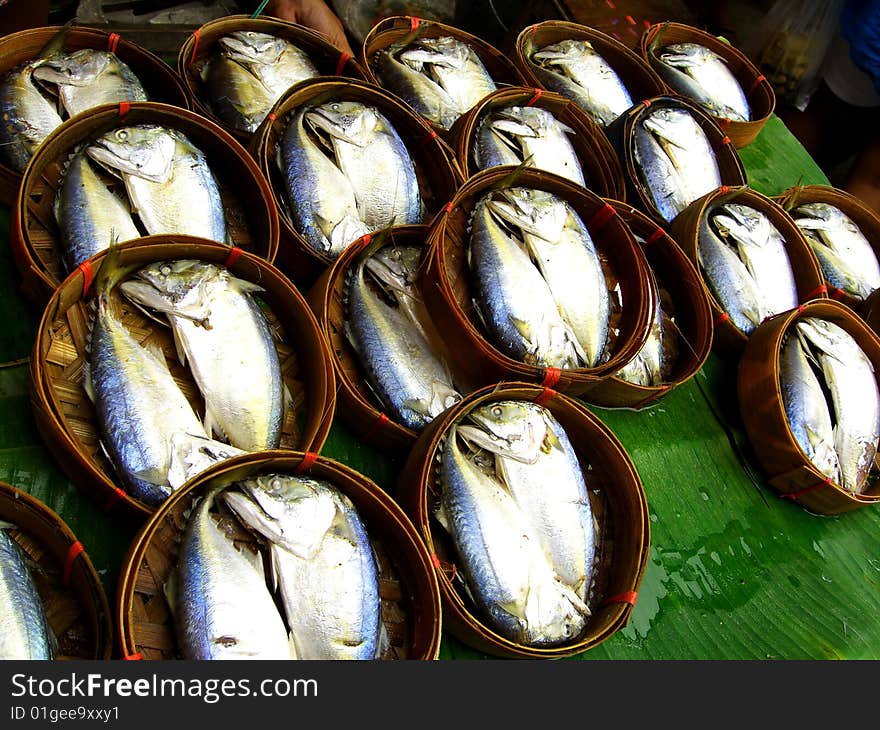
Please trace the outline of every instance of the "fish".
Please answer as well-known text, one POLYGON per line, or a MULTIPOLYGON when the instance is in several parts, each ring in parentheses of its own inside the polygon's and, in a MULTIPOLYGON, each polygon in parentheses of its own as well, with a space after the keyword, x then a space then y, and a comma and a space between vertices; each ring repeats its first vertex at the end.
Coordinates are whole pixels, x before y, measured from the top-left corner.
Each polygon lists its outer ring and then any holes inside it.
POLYGON ((622 368, 615 373, 615 377, 637 385, 649 387, 660 385, 668 379, 677 353, 677 329, 672 319, 666 312, 659 295, 654 301, 652 321, 648 337, 639 352, 622 368))
POLYGON ((0 614, 3 618, 3 630, 0 634, 0 660, 51 660, 55 658, 58 648, 57 640, 50 626, 44 605, 38 591, 24 552, 9 533, 16 526, 6 522, 0 522, 0 614))
POLYGON ((514 105, 486 114, 479 123, 474 144, 474 156, 478 169, 485 169, 499 165, 523 163, 562 176, 578 185, 587 186, 581 163, 568 135, 576 134, 573 129, 559 121, 551 111, 538 107, 523 107, 514 105))
POLYGON ((388 645, 388 637, 382 621, 378 566, 367 529, 351 499, 326 480, 283 474, 268 474, 236 482, 237 489, 223 492, 226 502, 242 521, 268 541, 274 578, 278 583, 293 648, 293 658, 303 660, 373 660, 379 658, 388 645))
POLYGON ((353 263, 347 274, 343 304, 345 316, 343 329, 346 337, 357 355, 367 382, 383 407, 387 408, 397 422, 415 431, 421 431, 438 415, 462 398, 455 385, 448 365, 426 334, 423 324, 416 324, 394 300, 389 301, 385 293, 373 286, 374 280, 368 276, 368 262, 373 251, 368 247, 353 263))
MULTIPOLYGON (((102 445, 124 486, 131 495, 152 507, 158 506, 184 481, 198 473, 186 463, 195 463, 199 470, 207 464, 235 454, 233 447, 212 440, 170 371, 161 349, 140 344, 116 315, 110 301, 110 292, 120 272, 107 273, 116 266, 114 258, 104 260, 96 285, 97 293, 90 337, 89 358, 83 373, 83 386, 94 405, 102 445)), ((108 257, 114 257, 116 249, 111 247, 108 257)))
POLYGON ((635 158, 657 208, 666 220, 670 221, 688 205, 704 195, 720 187, 722 183, 716 157, 707 137, 693 116, 686 109, 666 107, 661 107, 639 116, 633 138, 635 158))
POLYGON ((87 154, 106 169, 123 180, 132 209, 149 235, 164 234, 186 234, 228 244, 224 207, 216 178, 203 152, 180 131, 155 124, 141 124, 116 128, 99 136, 86 147, 87 154))
POLYGON ((333 147, 336 164, 350 183, 354 192, 359 218, 372 231, 390 226, 421 223, 424 209, 419 182, 413 160, 404 142, 390 121, 376 107, 355 101, 334 101, 312 107, 306 114, 308 121, 328 135, 333 147))
POLYGON ((280 170, 284 181, 283 192, 296 228, 307 243, 316 251, 334 259, 350 244, 370 231, 369 226, 361 219, 353 185, 337 165, 335 160, 314 137, 314 126, 309 115, 311 107, 305 106, 294 111, 288 120, 281 139, 276 148, 276 163, 280 170))
POLYGON ((701 216, 698 227, 697 256, 699 266, 708 288, 735 327, 748 336, 765 317, 762 295, 753 277, 735 249, 718 234, 711 224, 710 208, 701 216))
POLYGON ((279 358, 268 323, 253 295, 265 290, 258 285, 236 277, 225 267, 204 261, 184 259, 156 262, 140 269, 129 279, 120 283, 119 288, 126 297, 150 311, 164 314, 173 332, 180 362, 188 367, 205 401, 205 429, 238 449, 251 452, 276 448, 280 441, 284 412, 284 386, 279 358))
POLYGON ((817 202, 798 206, 791 211, 792 217, 817 257, 824 276, 829 283, 856 298, 864 300, 875 290, 880 287, 880 265, 873 247, 856 223, 835 205, 817 202))
POLYGON ((449 533, 456 552, 468 595, 492 629, 508 639, 524 645, 549 647, 563 644, 580 634, 586 624, 589 608, 571 587, 566 585, 555 572, 532 525, 505 484, 492 473, 479 465, 459 444, 458 425, 454 422, 444 435, 438 455, 437 479, 440 490, 439 503, 434 513, 439 525, 449 533))
POLYGON ((832 418, 819 376, 811 365, 812 355, 809 344, 804 341, 804 335, 796 329, 785 335, 779 357, 779 381, 783 407, 793 436, 809 461, 823 474, 838 484, 841 479, 841 467, 834 440, 832 418))
POLYGON ((104 180, 83 149, 79 148, 72 153, 65 164, 58 195, 54 198, 53 213, 59 229, 66 267, 69 272, 97 253, 104 250, 111 244, 130 240, 140 237, 141 233, 134 221, 126 195, 117 191, 104 180))
MULTIPOLYGON (((575 450, 565 430, 549 410, 533 402, 517 400, 503 400, 470 409, 466 420, 476 425, 460 424, 457 430, 463 439, 494 454, 495 474, 511 493, 537 536, 540 544, 555 573, 564 584, 573 590, 583 604, 587 606, 597 554, 596 529, 586 481, 575 450)), ((588 609, 581 612, 586 616, 591 615, 588 609)))
POLYGON ((250 552, 247 547, 238 549, 212 516, 211 510, 217 497, 216 487, 201 497, 189 516, 180 544, 176 568, 165 588, 171 607, 178 647, 185 660, 239 660, 254 659, 285 660, 292 659, 290 637, 282 616, 268 588, 261 556, 250 552))
POLYGON ((318 76, 319 71, 306 52, 287 40, 273 35, 249 30, 239 30, 218 38, 217 45, 219 50, 208 58, 199 70, 210 108, 225 122, 235 129, 250 133, 255 132, 273 106, 287 90, 297 83, 318 76))
POLYGON ((521 187, 503 188, 488 204, 493 213, 517 230, 549 288, 563 320, 574 337, 579 360, 589 368, 597 365, 604 352, 608 338, 611 306, 608 286, 599 255, 590 233, 578 214, 567 202, 550 192, 521 187))
POLYGON ((873 364, 852 335, 835 323, 818 317, 804 317, 796 322, 796 327, 813 348, 831 396, 832 415, 834 442, 840 464, 841 486, 850 492, 859 493, 864 490, 875 459, 880 438, 880 398, 873 364))
POLYGON ((475 305, 492 340, 508 356, 530 365, 568 369, 580 367, 577 338, 563 319, 549 286, 527 251, 524 243, 509 232, 493 210, 494 193, 488 193, 477 201, 470 222, 470 235, 467 251, 468 268, 473 278, 475 305))
POLYGON ((601 126, 607 127, 633 105, 633 99, 625 83, 611 65, 594 47, 589 40, 565 39, 530 51, 528 55, 535 74, 545 87, 575 102, 582 108, 601 126))
POLYGON ((34 70, 34 77, 42 83, 51 84, 56 91, 65 114, 69 118, 103 104, 126 102, 141 102, 150 100, 140 79, 130 66, 113 52, 90 48, 83 48, 72 52, 61 54, 48 59, 34 70))
POLYGON ((695 43, 676 43, 659 47, 659 37, 649 50, 648 56, 654 68, 667 84, 677 92, 693 100, 714 116, 744 122, 750 121, 751 113, 745 92, 727 64, 724 58, 703 45, 695 43))
POLYGON ((708 212, 711 222, 721 237, 735 249, 755 283, 761 300, 762 319, 791 309, 798 306, 798 293, 794 275, 782 235, 766 215, 752 207, 737 203, 730 202, 711 207, 708 212))
MULTIPOLYGON (((422 115, 446 129, 462 114, 472 108, 487 95, 496 91, 498 87, 476 50, 466 43, 451 36, 416 38, 401 49, 392 50, 398 60, 424 76, 436 86, 441 97, 441 110, 446 108, 445 101, 448 96, 458 113, 434 119, 426 116, 432 109, 427 105, 413 107, 422 115)), ((408 79, 408 76, 392 76, 387 79, 392 83, 399 78, 408 79)), ((410 95, 416 104, 420 104, 421 96, 410 95)), ((427 90, 422 84, 419 90, 423 93, 427 90)))

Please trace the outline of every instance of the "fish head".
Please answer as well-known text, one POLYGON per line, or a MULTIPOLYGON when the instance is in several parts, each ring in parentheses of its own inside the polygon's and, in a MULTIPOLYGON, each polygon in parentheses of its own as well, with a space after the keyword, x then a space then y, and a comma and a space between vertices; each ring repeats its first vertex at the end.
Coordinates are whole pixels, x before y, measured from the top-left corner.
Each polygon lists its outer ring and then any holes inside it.
POLYGON ((522 187, 510 187, 499 190, 499 196, 491 199, 487 202, 489 210, 503 220, 527 233, 551 242, 559 240, 568 219, 569 210, 564 201, 549 191, 522 187))
POLYGON ((393 289, 400 291, 409 291, 414 287, 422 252, 422 248, 418 246, 397 246, 392 244, 383 247, 371 255, 365 262, 365 267, 378 279, 393 289))
POLYGON ((589 40, 566 39, 543 47, 532 54, 532 59, 539 63, 563 65, 567 62, 578 61, 582 60, 584 56, 596 53, 589 40))
POLYGON ((470 59, 471 49, 464 43, 450 36, 431 38, 421 38, 410 47, 400 53, 400 60, 420 69, 423 64, 429 64, 456 69, 463 69, 470 59))
POLYGON ((525 401, 499 401, 471 409, 466 417, 480 428, 474 428, 464 424, 459 427, 459 433, 467 440, 493 452, 500 453, 526 463, 534 463, 545 450, 549 429, 544 409, 536 404, 525 401))
POLYGON ((87 149, 87 154, 116 174, 126 174, 144 178, 156 182, 164 182, 170 177, 176 146, 176 140, 168 130, 158 125, 149 124, 116 128, 100 136, 87 149))
POLYGON ((88 48, 84 48, 70 54, 58 57, 54 57, 46 60, 34 70, 34 77, 41 81, 61 85, 83 87, 94 83, 110 68, 114 61, 114 57, 111 53, 88 48))
POLYGON ((367 145, 373 132, 379 123, 378 113, 376 109, 355 101, 339 100, 312 107, 305 115, 305 120, 315 128, 320 130, 334 138, 362 147, 367 145))
POLYGON ((207 298, 206 290, 211 283, 223 277, 225 270, 207 262, 196 260, 173 260, 156 262, 140 269, 136 275, 136 281, 123 282, 119 287, 128 295, 134 294, 137 299, 137 292, 142 292, 144 284, 157 295, 178 309, 187 305, 197 306, 207 298))
POLYGON ((285 47, 284 42, 276 36, 251 30, 239 30, 221 38, 217 41, 225 53, 238 60, 253 62, 272 64, 279 58, 285 47))

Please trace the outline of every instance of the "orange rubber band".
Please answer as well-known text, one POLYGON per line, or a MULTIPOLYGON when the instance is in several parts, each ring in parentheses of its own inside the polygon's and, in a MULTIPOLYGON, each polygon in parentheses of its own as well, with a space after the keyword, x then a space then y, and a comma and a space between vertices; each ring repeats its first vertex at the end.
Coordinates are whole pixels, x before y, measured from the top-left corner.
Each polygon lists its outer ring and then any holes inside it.
POLYGON ((306 452, 303 457, 302 461, 300 463, 294 470, 297 475, 307 471, 315 464, 319 457, 318 452, 306 452))
POLYGON ((129 655, 125 655, 122 660, 143 660, 143 655, 139 652, 134 654, 129 655))
POLYGON ((352 55, 344 51, 340 56, 335 70, 335 75, 338 76, 342 75, 345 66, 353 57, 352 55))
POLYGON ((196 58, 196 54, 199 42, 200 32, 197 28, 193 33, 194 44, 193 45, 193 49, 189 63, 192 65, 196 58))
POLYGON ((715 318, 714 323, 716 325, 722 324, 730 319, 730 315, 726 312, 723 312, 722 314, 715 318))
POLYGON ((547 387, 545 387, 542 392, 532 401, 537 405, 542 407, 546 405, 557 395, 557 391, 547 387))
POLYGON ((108 46, 107 44, 108 51, 115 54, 117 50, 118 44, 121 37, 118 33, 113 32, 108 35, 108 46))
POLYGON ((600 230, 611 220, 616 216, 616 211, 609 203, 605 203, 590 219, 586 225, 591 232, 600 230))
POLYGON ((77 269, 82 272, 83 278, 83 288, 82 295, 84 299, 87 295, 89 290, 94 279, 94 270, 91 261, 86 260, 77 269))
POLYGON ((533 105, 537 102, 544 92, 544 90, 535 88, 534 91, 535 92, 531 99, 527 103, 525 106, 529 107, 533 105))
POLYGON ((548 388, 554 388, 559 383, 561 376, 561 368, 546 367, 544 373, 544 377, 541 383, 542 386, 548 388))
POLYGON ((126 497, 126 492, 117 487, 112 487, 112 493, 108 497, 103 506, 104 511, 108 511, 114 507, 118 502, 126 497))
POLYGON ((65 561, 62 574, 62 581, 63 585, 68 586, 69 584, 74 561, 78 556, 84 552, 84 547, 78 540, 70 545, 65 561))
POLYGON ((828 293, 828 288, 826 284, 822 284, 804 296, 804 300, 809 300, 814 298, 820 295, 828 293))
POLYGON ((409 17, 410 25, 410 30, 413 31, 419 27, 421 23, 421 19, 417 17, 411 16, 409 17))
POLYGON ((831 485, 832 480, 829 476, 823 481, 812 485, 796 492, 793 492, 780 494, 780 498, 788 499, 795 501, 802 495, 831 485))
POLYGON ((234 245, 230 250, 229 254, 224 265, 226 269, 227 268, 231 268, 241 255, 243 253, 242 249, 234 245))
POLYGON ((643 247, 646 247, 654 243, 661 238, 667 234, 663 229, 658 226, 648 238, 643 242, 643 247))
POLYGON ((387 415, 382 413, 375 420, 368 430, 362 435, 360 439, 362 443, 370 443, 375 437, 390 421, 387 415))
POLYGON ((119 103, 119 109, 118 107, 119 116, 122 117, 128 114, 131 105, 129 101, 124 101, 119 103))
POLYGON ((636 591, 626 591, 626 592, 608 597, 603 600, 601 605, 604 606, 617 603, 626 603, 634 607, 636 603, 638 595, 636 591))

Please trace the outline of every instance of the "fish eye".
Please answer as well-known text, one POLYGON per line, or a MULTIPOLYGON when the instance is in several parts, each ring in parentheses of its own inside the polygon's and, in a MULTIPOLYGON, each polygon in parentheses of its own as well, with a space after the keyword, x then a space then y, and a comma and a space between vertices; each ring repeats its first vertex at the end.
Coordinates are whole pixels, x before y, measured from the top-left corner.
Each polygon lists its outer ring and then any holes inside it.
POLYGON ((494 417, 499 418, 503 415, 504 411, 503 406, 497 405, 492 407, 490 412, 494 417))
POLYGON ((129 135, 128 131, 124 129, 117 130, 115 135, 118 140, 123 141, 127 140, 129 135))

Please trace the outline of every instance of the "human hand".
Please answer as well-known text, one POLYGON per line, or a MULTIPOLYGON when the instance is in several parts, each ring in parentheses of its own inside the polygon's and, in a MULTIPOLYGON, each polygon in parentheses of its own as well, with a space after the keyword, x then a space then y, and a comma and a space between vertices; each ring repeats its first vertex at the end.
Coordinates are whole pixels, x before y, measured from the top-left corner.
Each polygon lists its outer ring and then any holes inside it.
POLYGON ((323 0, 271 0, 265 10, 265 14, 296 23, 310 28, 322 34, 335 46, 343 52, 353 56, 355 55, 347 39, 344 28, 340 19, 323 0))

